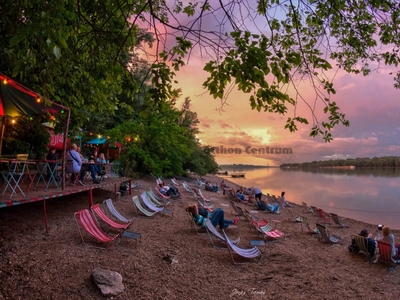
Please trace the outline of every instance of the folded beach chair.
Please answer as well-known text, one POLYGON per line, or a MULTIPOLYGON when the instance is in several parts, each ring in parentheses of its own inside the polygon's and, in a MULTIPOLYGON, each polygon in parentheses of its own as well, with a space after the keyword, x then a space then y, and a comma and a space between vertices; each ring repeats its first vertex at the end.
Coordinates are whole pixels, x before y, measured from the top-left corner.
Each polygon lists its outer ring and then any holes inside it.
POLYGON ((255 246, 251 248, 247 248, 247 249, 239 247, 234 244, 232 240, 231 241, 223 229, 222 230, 226 241, 227 243, 230 254, 233 264, 240 264, 234 260, 234 254, 236 254, 240 256, 241 257, 250 259, 253 258, 260 259, 262 255, 261 251, 255 246))
POLYGON ((328 230, 325 225, 318 223, 316 225, 318 229, 319 233, 319 240, 325 241, 331 244, 338 243, 340 243, 342 239, 341 237, 334 235, 329 234, 328 230))

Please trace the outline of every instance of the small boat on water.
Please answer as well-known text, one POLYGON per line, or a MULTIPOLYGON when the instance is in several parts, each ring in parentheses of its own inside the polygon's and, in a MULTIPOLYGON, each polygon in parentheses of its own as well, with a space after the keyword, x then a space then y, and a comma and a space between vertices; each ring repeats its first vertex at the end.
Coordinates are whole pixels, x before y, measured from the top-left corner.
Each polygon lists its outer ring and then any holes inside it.
POLYGON ((227 176, 228 175, 228 171, 220 171, 216 173, 219 175, 223 175, 227 176))
POLYGON ((231 173, 231 177, 234 178, 244 178, 245 177, 245 173, 231 173))

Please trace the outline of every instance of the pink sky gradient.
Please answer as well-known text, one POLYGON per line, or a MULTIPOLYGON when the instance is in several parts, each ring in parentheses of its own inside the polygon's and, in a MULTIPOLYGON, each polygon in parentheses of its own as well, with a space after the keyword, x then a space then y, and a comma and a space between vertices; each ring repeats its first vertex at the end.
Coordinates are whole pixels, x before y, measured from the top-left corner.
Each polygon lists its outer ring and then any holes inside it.
MULTIPOLYGON (((332 131, 334 138, 332 142, 326 143, 320 138, 312 138, 308 136, 312 125, 299 125, 299 130, 293 134, 284 128, 286 119, 293 116, 293 108, 289 107, 289 112, 284 116, 252 110, 248 101, 249 95, 235 91, 230 94, 227 103, 220 112, 220 101, 207 94, 202 85, 208 75, 203 70, 202 60, 192 57, 188 65, 183 68, 178 74, 179 87, 182 87, 183 97, 190 97, 193 111, 197 112, 200 122, 199 127, 202 133, 197 137, 205 144, 218 147, 243 149, 242 154, 227 154, 215 155, 218 164, 231 164, 235 163, 265 165, 275 166, 284 163, 347 158, 383 156, 396 156, 400 154, 399 132, 400 128, 400 91, 393 88, 393 80, 389 69, 382 69, 366 77, 340 72, 336 75, 334 83, 337 93, 332 97, 332 101, 336 101, 342 111, 350 121, 350 127, 339 126, 332 131), (255 155, 249 154, 244 151, 247 146, 254 148, 270 147, 279 148, 289 148, 293 149, 293 154, 259 154, 255 155)), ((304 104, 299 104, 297 112, 311 121, 310 112, 304 104)), ((313 98, 309 85, 303 84, 301 88, 302 94, 308 100, 313 98)), ((316 113, 320 118, 322 109, 318 103, 316 113)))

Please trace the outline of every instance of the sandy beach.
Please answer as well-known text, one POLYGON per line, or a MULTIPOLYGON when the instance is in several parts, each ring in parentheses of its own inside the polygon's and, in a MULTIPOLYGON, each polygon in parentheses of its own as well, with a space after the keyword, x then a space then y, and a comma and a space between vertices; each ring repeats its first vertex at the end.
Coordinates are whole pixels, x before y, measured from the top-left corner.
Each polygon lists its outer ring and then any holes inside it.
MULTIPOLYGON (((321 242, 316 236, 303 232, 299 223, 289 221, 286 212, 281 210, 279 215, 259 211, 257 217, 270 221, 279 220, 276 224, 284 233, 284 237, 277 241, 266 243, 266 250, 259 261, 235 259, 247 263, 240 265, 233 264, 228 250, 214 248, 207 234, 197 234, 188 219, 185 207, 196 199, 181 187, 182 198, 171 201, 167 208, 173 210, 173 216, 157 214, 152 217, 135 216, 132 196, 126 195, 114 204, 123 215, 136 218, 130 229, 142 235, 142 242, 136 248, 134 241, 127 239, 118 240, 105 250, 86 246, 82 243, 74 218, 74 213, 88 206, 87 194, 75 195, 48 201, 47 209, 50 229, 46 234, 41 203, 34 203, 0 209, 0 277, 2 281, 0 288, 0 299, 104 299, 101 293, 91 280, 91 271, 98 267, 118 272, 123 278, 124 292, 112 299, 397 299, 400 295, 398 284, 400 268, 390 271, 384 263, 369 264, 365 254, 351 254, 348 249, 351 235, 365 228, 374 233, 377 224, 369 224, 350 219, 346 220, 348 227, 328 226, 329 232, 342 238, 342 243, 331 245, 321 242)), ((240 247, 248 248, 251 240, 261 239, 242 217, 238 222, 239 232, 228 228, 227 233, 232 238, 240 237, 240 247)), ((223 208, 227 219, 235 219, 235 214, 231 212, 227 195, 202 190, 206 198, 213 198, 214 206, 223 208)), ((134 196, 156 185, 154 178, 146 177, 136 180, 140 185, 139 191, 133 190, 134 196)), ((95 190, 94 201, 100 203, 113 196, 111 191, 95 190)), ((317 217, 303 211, 303 207, 293 205, 295 215, 307 215, 313 228, 317 221, 317 217)), ((196 177, 187 178, 189 186, 197 188, 196 177)), ((400 242, 400 231, 393 230, 396 241, 400 242)), ((205 177, 218 184, 219 178, 213 176, 205 177)), ((86 236, 89 244, 97 245, 94 239, 86 236)), ((254 209, 248 204, 237 204, 243 208, 254 209)), ((112 232, 109 227, 103 226, 105 231, 112 232)), ((166 183, 171 183, 170 179, 165 179, 166 183)))

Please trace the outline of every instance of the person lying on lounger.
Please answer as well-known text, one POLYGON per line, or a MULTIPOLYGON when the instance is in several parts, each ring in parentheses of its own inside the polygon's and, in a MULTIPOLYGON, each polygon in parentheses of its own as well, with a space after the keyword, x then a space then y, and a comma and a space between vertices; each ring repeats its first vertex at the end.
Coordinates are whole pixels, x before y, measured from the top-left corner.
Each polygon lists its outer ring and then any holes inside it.
POLYGON ((174 198, 175 197, 180 197, 180 194, 177 188, 174 188, 176 187, 166 185, 165 182, 161 182, 163 183, 159 184, 161 193, 166 194, 164 195, 170 196, 174 198))
POLYGON ((229 225, 233 224, 236 225, 239 219, 240 218, 236 217, 235 220, 225 220, 224 217, 224 211, 220 208, 215 209, 212 213, 210 213, 206 210, 198 207, 196 203, 192 203, 192 204, 187 207, 186 206, 186 211, 190 212, 196 224, 202 227, 204 227, 207 219, 210 219, 211 223, 215 226, 219 225, 220 229, 226 229, 229 225))

